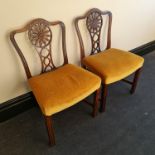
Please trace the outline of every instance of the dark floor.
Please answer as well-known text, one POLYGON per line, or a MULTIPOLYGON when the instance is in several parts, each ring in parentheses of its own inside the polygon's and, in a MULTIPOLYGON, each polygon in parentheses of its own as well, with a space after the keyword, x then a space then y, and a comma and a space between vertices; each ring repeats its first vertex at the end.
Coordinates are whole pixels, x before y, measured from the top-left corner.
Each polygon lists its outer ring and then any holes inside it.
POLYGON ((39 110, 35 108, 21 114, 6 122, 0 124, 0 155, 80 155, 78 154, 85 155, 155 155, 155 52, 145 55, 145 66, 142 73, 136 93, 133 95, 129 95, 129 87, 126 83, 120 82, 109 87, 109 95, 107 109, 107 113, 99 113, 96 118, 92 118, 90 115, 91 108, 85 103, 80 103, 54 116, 54 125, 57 145, 51 148, 47 144, 48 139, 47 137, 43 119, 39 110))

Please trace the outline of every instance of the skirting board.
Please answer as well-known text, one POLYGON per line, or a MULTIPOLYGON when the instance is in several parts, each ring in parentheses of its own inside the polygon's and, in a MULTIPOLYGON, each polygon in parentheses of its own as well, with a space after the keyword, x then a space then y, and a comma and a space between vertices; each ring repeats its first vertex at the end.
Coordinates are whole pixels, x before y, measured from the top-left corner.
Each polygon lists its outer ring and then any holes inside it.
MULTIPOLYGON (((6 121, 7 120, 25 111, 26 111, 31 108, 37 105, 36 102, 36 101, 32 93, 33 92, 29 92, 29 93, 19 96, 4 103, 0 104, 0 122, 6 121)), ((131 52, 135 53, 136 54, 141 55, 141 56, 151 52, 154 50, 155 50, 155 40, 153 41, 152 41, 148 43, 136 48, 131 50, 131 52)))
POLYGON ((5 102, 5 103, 0 104, 0 122, 6 121, 7 120, 25 111, 26 111, 31 108, 37 105, 36 103, 37 103, 32 93, 33 92, 28 92, 30 93, 27 93, 23 95, 19 96, 15 98, 5 102))
POLYGON ((155 40, 153 41, 152 41, 143 45, 131 50, 130 51, 134 53, 142 56, 155 50, 155 40))

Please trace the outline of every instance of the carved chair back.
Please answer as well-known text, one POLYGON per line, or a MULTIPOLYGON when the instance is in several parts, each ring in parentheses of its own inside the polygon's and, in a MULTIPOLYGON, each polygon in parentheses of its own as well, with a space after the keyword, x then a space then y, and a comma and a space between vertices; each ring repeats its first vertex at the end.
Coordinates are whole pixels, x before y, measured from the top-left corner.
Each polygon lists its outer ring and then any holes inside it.
POLYGON ((62 32, 62 48, 64 61, 63 64, 64 65, 68 63, 68 61, 66 49, 66 32, 64 23, 60 21, 50 22, 45 20, 45 19, 38 18, 29 22, 27 25, 20 29, 12 31, 10 34, 10 39, 16 50, 21 60, 25 70, 27 77, 28 78, 32 77, 32 75, 30 71, 30 69, 24 55, 19 47, 15 38, 15 36, 16 34, 26 32, 28 36, 29 40, 32 45, 36 50, 39 56, 41 64, 41 72, 40 74, 45 72, 54 70, 57 68, 54 63, 53 61, 52 54, 52 29, 51 27, 53 26, 60 25, 62 32))
POLYGON ((111 46, 111 31, 112 17, 112 13, 109 11, 102 11, 96 8, 94 8, 90 10, 83 16, 80 16, 75 19, 75 26, 76 30, 80 45, 81 56, 81 60, 85 57, 85 53, 84 44, 80 30, 79 25, 79 21, 84 20, 85 20, 87 29, 89 33, 91 40, 91 51, 90 55, 97 53, 101 51, 101 35, 104 17, 108 17, 108 23, 107 34, 107 38, 106 49, 109 49, 111 46))

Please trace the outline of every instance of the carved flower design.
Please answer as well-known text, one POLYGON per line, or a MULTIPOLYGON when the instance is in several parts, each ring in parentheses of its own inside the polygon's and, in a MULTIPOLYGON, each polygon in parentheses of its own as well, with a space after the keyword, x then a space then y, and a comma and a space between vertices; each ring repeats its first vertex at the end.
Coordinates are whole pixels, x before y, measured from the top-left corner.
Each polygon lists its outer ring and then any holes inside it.
POLYGON ((92 31, 101 29, 102 23, 102 18, 101 14, 99 14, 98 12, 94 12, 90 14, 87 18, 87 23, 86 21, 88 29, 92 31))
POLYGON ((28 35, 31 42, 34 46, 41 48, 43 48, 50 44, 52 37, 52 33, 48 25, 43 22, 36 22, 32 24, 31 24, 29 28, 28 35))

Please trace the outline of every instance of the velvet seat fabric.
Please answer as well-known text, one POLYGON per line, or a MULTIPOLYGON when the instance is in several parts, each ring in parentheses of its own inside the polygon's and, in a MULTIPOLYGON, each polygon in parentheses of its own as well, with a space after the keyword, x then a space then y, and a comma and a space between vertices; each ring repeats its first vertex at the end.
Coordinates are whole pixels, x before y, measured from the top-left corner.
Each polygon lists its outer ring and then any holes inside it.
POLYGON ((101 79, 96 75, 88 71, 76 66, 71 64, 68 64, 52 72, 48 72, 31 78, 28 81, 31 88, 43 113, 44 115, 49 116, 65 109, 77 103, 95 91, 99 88, 101 83, 101 79))
POLYGON ((117 49, 112 48, 107 50, 106 50, 97 54, 86 57, 82 60, 82 63, 86 66, 92 71, 100 76, 105 84, 109 84, 120 80, 123 79, 133 73, 138 69, 142 67, 144 62, 144 59, 141 57, 137 55, 130 52, 124 51, 117 49))

